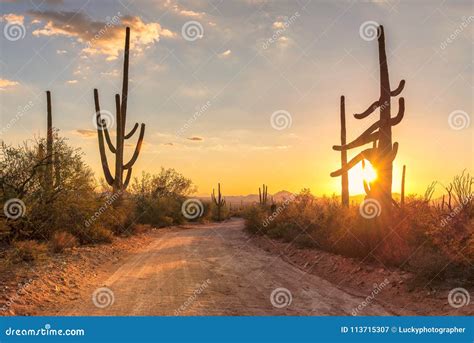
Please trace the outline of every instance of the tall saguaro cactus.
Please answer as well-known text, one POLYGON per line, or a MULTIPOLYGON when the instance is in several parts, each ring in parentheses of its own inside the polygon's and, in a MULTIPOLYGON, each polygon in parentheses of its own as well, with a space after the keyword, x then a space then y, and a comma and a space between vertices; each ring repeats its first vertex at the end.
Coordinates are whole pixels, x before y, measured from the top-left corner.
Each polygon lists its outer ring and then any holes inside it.
MULTIPOLYGON (((341 199, 343 206, 348 207, 349 205, 349 191, 348 172, 346 171, 341 174, 341 199)), ((340 102, 340 110, 341 132, 341 144, 343 147, 346 143, 346 131, 345 108, 345 97, 341 95, 340 102)), ((341 168, 345 168, 347 161, 347 150, 341 150, 341 168)))
POLYGON ((123 164, 125 140, 130 139, 137 130, 139 125, 137 122, 129 133, 125 135, 128 90, 129 53, 130 41, 130 28, 126 27, 126 33, 124 55, 122 94, 121 99, 119 94, 115 94, 116 116, 116 143, 114 147, 105 120, 101 117, 98 90, 94 88, 94 97, 96 114, 99 148, 102 165, 106 181, 116 193, 124 191, 127 187, 131 178, 132 168, 136 161, 140 152, 143 141, 145 130, 145 124, 140 124, 140 132, 137 144, 134 152, 129 162, 123 164), (104 137, 109 149, 115 156, 115 174, 113 177, 108 164, 105 148, 104 137), (125 169, 127 173, 124 180, 123 176, 125 169))
POLYGON ((385 211, 385 213, 390 211, 393 202, 392 195, 392 176, 393 162, 398 150, 398 142, 392 143, 392 127, 400 123, 403 118, 405 110, 405 103, 403 97, 399 98, 399 109, 398 114, 394 117, 391 116, 391 98, 399 95, 402 91, 406 81, 401 80, 398 87, 394 90, 390 89, 389 75, 385 47, 385 39, 383 26, 379 26, 378 31, 378 44, 380 75, 380 95, 379 99, 370 105, 367 110, 359 114, 354 114, 355 119, 362 119, 367 117, 371 114, 378 108, 380 109, 380 119, 373 124, 355 140, 349 143, 332 147, 337 151, 345 151, 371 143, 374 145, 358 154, 343 167, 330 175, 334 177, 342 175, 364 159, 370 161, 377 172, 377 177, 370 185, 370 196, 378 200, 385 211))
POLYGON ((260 205, 264 206, 267 204, 268 194, 268 185, 267 187, 264 183, 261 189, 259 186, 259 201, 260 205))
POLYGON ((46 91, 47 101, 47 128, 46 151, 46 166, 45 185, 48 192, 51 192, 53 188, 53 139, 52 116, 51 95, 50 91, 46 91))
POLYGON ((220 221, 221 221, 222 213, 222 209, 225 205, 226 204, 226 200, 222 197, 220 183, 218 183, 218 195, 216 199, 215 190, 214 188, 213 191, 211 195, 211 198, 215 205, 216 205, 217 211, 217 220, 220 221))

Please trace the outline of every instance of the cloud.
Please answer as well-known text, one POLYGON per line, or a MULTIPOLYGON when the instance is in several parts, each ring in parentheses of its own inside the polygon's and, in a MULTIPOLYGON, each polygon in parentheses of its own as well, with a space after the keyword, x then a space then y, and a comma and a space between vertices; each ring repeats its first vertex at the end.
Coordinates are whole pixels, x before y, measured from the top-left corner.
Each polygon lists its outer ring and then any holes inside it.
POLYGON ((203 12, 198 12, 188 9, 186 9, 182 7, 175 2, 170 0, 168 0, 164 3, 164 7, 170 9, 175 13, 181 16, 188 17, 197 18, 201 18, 207 13, 203 12))
POLYGON ((30 11, 29 13, 33 18, 42 22, 42 26, 32 32, 33 36, 62 36, 75 38, 80 43, 87 46, 82 50, 86 55, 106 55, 108 60, 115 60, 123 49, 124 41, 124 27, 127 26, 131 27, 131 50, 138 53, 158 42, 162 37, 168 38, 172 38, 177 35, 169 30, 164 28, 157 22, 144 23, 139 16, 124 16, 119 12, 106 22, 94 21, 87 16, 80 12, 30 11))
POLYGON ((201 137, 197 136, 191 136, 193 137, 189 137, 186 139, 193 141, 201 141, 205 140, 201 137))
POLYGON ((230 56, 231 52, 232 51, 228 49, 228 50, 225 51, 220 54, 219 55, 220 58, 225 58, 229 56, 230 56))
POLYGON ((65 50, 56 50, 56 53, 59 54, 65 54, 68 52, 65 50))
POLYGON ((174 146, 174 143, 170 142, 166 143, 165 143, 162 145, 169 146, 174 146))
POLYGON ((13 87, 19 84, 17 81, 15 81, 4 79, 0 79, 0 90, 7 90, 5 89, 13 87))
POLYGON ((69 80, 65 82, 68 84, 74 84, 78 83, 78 80, 69 80))
POLYGON ((91 137, 95 137, 96 133, 96 131, 95 130, 83 129, 79 129, 75 131, 75 133, 83 137, 89 138, 91 137))
POLYGON ((0 21, 5 21, 10 24, 18 24, 23 25, 24 21, 24 17, 25 16, 12 13, 8 14, 6 14, 0 17, 1 19, 0 21))

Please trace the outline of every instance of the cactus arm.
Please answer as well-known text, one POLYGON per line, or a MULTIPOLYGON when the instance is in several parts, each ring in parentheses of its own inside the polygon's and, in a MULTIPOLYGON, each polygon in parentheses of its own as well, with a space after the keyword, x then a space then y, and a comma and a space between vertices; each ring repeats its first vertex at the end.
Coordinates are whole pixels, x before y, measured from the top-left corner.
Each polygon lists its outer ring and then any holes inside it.
POLYGON ((375 111, 380 105, 380 101, 378 100, 373 103, 363 112, 358 114, 354 114, 354 117, 357 119, 361 119, 365 118, 375 111))
POLYGON ((116 152, 116 151, 115 147, 114 147, 110 137, 109 132, 107 128, 108 127, 103 126, 104 136, 105 134, 105 139, 109 148, 110 151, 115 154, 116 152))
POLYGON ((139 126, 138 122, 137 124, 136 122, 134 126, 132 129, 128 134, 124 136, 124 139, 128 139, 132 137, 136 131, 139 126))
POLYGON ((390 95, 393 97, 397 96, 398 95, 403 91, 405 84, 405 80, 401 80, 398 87, 395 90, 391 91, 390 95))
POLYGON ((99 124, 101 120, 100 115, 100 107, 98 91, 97 89, 94 89, 94 97, 95 107, 97 118, 96 117, 97 123, 98 139, 100 156, 101 158, 101 162, 106 182, 111 186, 113 185, 114 181, 108 165, 107 158, 105 150, 103 134, 99 124))
POLYGON ((347 150, 365 145, 366 144, 373 142, 379 139, 379 137, 380 133, 378 131, 372 132, 368 132, 366 131, 360 136, 356 139, 350 143, 345 145, 339 146, 333 146, 333 150, 338 151, 342 151, 347 150))
POLYGON ((370 161, 374 157, 377 152, 377 149, 371 148, 370 148, 363 151, 357 155, 342 168, 330 174, 333 177, 341 176, 344 173, 348 171, 358 163, 364 159, 366 159, 370 161))
POLYGON ((132 157, 129 162, 125 165, 124 164, 124 169, 129 169, 133 166, 137 159, 140 152, 143 141, 143 139, 145 131, 145 124, 141 124, 141 126, 139 138, 137 143, 136 148, 132 157))
POLYGON ((402 97, 400 98, 399 99, 399 110, 396 116, 397 117, 391 118, 390 123, 390 125, 393 126, 397 125, 400 123, 404 116, 405 110, 405 105, 404 98, 402 97))

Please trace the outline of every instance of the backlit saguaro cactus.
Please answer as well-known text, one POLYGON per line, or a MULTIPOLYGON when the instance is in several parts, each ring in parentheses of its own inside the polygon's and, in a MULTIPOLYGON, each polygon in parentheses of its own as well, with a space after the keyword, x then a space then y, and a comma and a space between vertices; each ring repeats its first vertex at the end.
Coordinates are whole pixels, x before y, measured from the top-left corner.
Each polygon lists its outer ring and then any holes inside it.
POLYGON ((267 187, 264 183, 261 189, 259 186, 259 201, 260 205, 264 206, 267 204, 268 194, 268 185, 267 187))
POLYGON ((403 165, 402 177, 401 186, 401 206, 403 207, 405 204, 405 181, 406 169, 406 165, 403 165))
POLYGON ((213 191, 211 195, 211 198, 212 200, 216 206, 217 210, 217 220, 220 221, 221 221, 222 215, 222 209, 225 205, 226 204, 226 200, 222 197, 220 183, 218 183, 218 194, 216 199, 215 190, 214 188, 213 191))
POLYGON ((132 168, 138 157, 143 141, 145 130, 145 124, 140 124, 140 132, 137 144, 134 152, 129 162, 124 164, 123 159, 124 145, 124 141, 131 138, 137 130, 139 126, 137 122, 129 133, 125 135, 127 106, 128 88, 129 54, 130 38, 130 28, 127 26, 124 53, 122 95, 121 100, 119 94, 115 94, 116 116, 116 143, 114 147, 105 120, 101 117, 98 90, 94 88, 94 97, 96 114, 98 137, 99 148, 104 175, 107 183, 113 187, 114 192, 120 192, 126 189, 131 178, 132 168), (115 175, 112 176, 108 163, 105 148, 104 137, 105 135, 105 141, 109 149, 115 156, 115 175), (127 173, 124 180, 123 176, 125 169, 127 173))
POLYGON ((47 101, 47 127, 46 150, 46 157, 45 184, 47 191, 51 192, 53 188, 53 135, 52 118, 52 114, 51 95, 50 91, 46 91, 47 101))
MULTIPOLYGON (((341 174, 341 199, 343 206, 349 207, 349 191, 348 172, 346 171, 341 174)), ((344 146, 346 143, 346 131, 345 108, 345 100, 344 96, 341 96, 340 101, 340 110, 341 132, 341 146, 344 146)), ((347 150, 343 149, 341 152, 341 168, 345 168, 347 161, 347 150)))
POLYGON ((406 82, 402 79, 398 86, 395 90, 391 90, 385 49, 385 39, 383 26, 379 26, 378 31, 378 41, 380 76, 380 95, 379 99, 370 105, 367 110, 359 114, 353 116, 358 119, 366 118, 378 108, 380 109, 380 119, 373 124, 355 140, 347 144, 333 147, 335 151, 342 151, 351 149, 362 146, 366 144, 373 144, 373 147, 366 149, 358 154, 348 162, 345 166, 330 175, 334 177, 342 175, 364 159, 369 161, 377 172, 377 177, 370 185, 370 196, 378 200, 385 212, 389 212, 393 204, 392 193, 392 177, 393 161, 397 153, 398 147, 398 142, 392 143, 392 127, 400 123, 403 118, 405 110, 404 97, 399 98, 399 107, 398 114, 394 117, 391 116, 391 98, 399 95, 402 91, 406 82))

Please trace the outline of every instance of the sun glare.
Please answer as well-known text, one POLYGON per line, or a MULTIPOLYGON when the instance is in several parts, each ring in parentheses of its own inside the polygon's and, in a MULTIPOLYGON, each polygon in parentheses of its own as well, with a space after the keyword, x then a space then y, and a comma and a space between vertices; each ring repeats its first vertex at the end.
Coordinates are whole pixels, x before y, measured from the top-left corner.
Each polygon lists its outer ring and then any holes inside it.
POLYGON ((373 166, 367 161, 365 161, 365 168, 362 168, 362 164, 360 163, 353 168, 349 172, 349 190, 352 195, 361 194, 366 194, 363 185, 363 181, 372 182, 377 178, 377 173, 373 166))
POLYGON ((363 168, 362 172, 362 176, 365 181, 370 182, 374 181, 377 177, 377 175, 376 171, 370 163, 371 162, 365 161, 365 168, 363 168))

